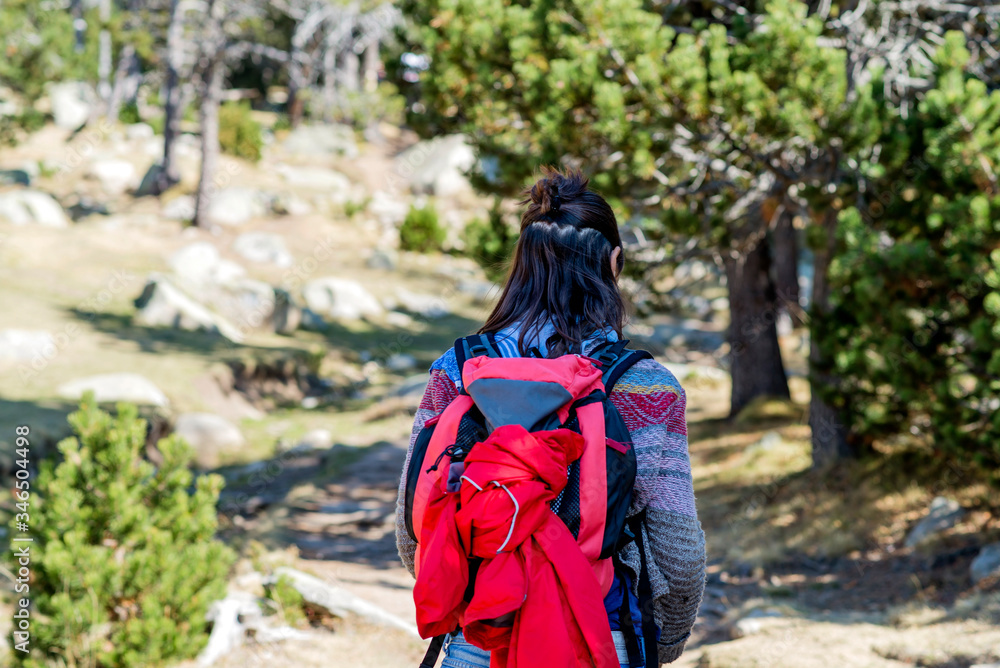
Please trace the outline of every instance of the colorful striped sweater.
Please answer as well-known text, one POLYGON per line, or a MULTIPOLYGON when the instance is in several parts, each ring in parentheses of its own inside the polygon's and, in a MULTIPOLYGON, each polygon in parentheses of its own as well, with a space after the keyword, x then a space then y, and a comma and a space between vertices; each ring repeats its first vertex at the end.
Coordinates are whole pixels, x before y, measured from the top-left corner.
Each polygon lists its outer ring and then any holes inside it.
MULTIPOLYGON (((654 614, 660 631, 659 663, 671 663, 681 655, 696 618, 705 586, 705 538, 697 517, 688 449, 685 414, 686 396, 677 379, 662 365, 652 360, 642 360, 625 372, 609 397, 621 414, 631 434, 638 461, 638 472, 629 516, 646 510, 645 539, 654 603, 654 614)), ((397 504, 396 540, 400 558, 412 575, 416 545, 406 532, 403 516, 405 473, 416 437, 426 421, 438 414, 458 395, 460 384, 455 354, 452 348, 432 365, 428 385, 416 414, 397 504)), ((632 542, 620 555, 625 564, 638 574, 640 561, 637 546, 632 542)), ((632 577, 634 590, 638 579, 632 577)))

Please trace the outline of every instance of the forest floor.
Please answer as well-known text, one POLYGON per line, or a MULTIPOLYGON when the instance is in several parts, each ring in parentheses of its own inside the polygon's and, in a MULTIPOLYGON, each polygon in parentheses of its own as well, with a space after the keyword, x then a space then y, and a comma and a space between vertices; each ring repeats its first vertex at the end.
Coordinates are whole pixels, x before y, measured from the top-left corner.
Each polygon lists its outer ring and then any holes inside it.
MULTIPOLYGON (((0 425, 30 424, 41 456, 51 456, 54 443, 67 433, 65 418, 74 403, 58 396, 58 386, 71 378, 115 371, 131 371, 151 378, 170 400, 170 413, 201 411, 218 413, 238 425, 248 444, 238 452, 218 453, 211 468, 228 478, 220 508, 245 494, 238 513, 222 515, 220 533, 249 563, 261 559, 292 566, 340 586, 402 618, 413 620, 412 579, 398 562, 394 540, 396 492, 416 399, 406 388, 457 336, 473 331, 487 314, 488 302, 456 290, 450 276, 468 266, 456 257, 400 253, 392 271, 370 267, 366 260, 380 243, 379 230, 360 217, 314 214, 265 218, 211 233, 159 218, 160 201, 121 197, 109 218, 90 216, 65 229, 30 227, 0 229, 0 328, 43 330, 57 336, 59 350, 33 373, 21 374, 19 365, 0 361, 0 425), (295 258, 317 258, 320 245, 329 251, 309 269, 309 276, 351 276, 380 299, 398 299, 401 290, 439 297, 448 306, 445 316, 414 319, 410 325, 351 323, 285 336, 257 332, 238 345, 204 333, 139 326, 131 319, 147 273, 166 270, 169 256, 190 243, 208 240, 225 258, 244 262, 230 250, 237 234, 248 230, 281 234, 295 258), (330 373, 365 377, 364 390, 332 406, 313 409, 299 405, 259 406, 218 384, 236 361, 302 360, 319 356, 330 373), (335 444, 327 449, 283 457, 306 433, 327 429, 335 444), (384 363, 389 352, 411 354, 416 364, 409 369, 368 368, 366 358, 384 363)), ((972 586, 968 567, 978 545, 1000 539, 1000 499, 975 479, 952 469, 919 472, 860 462, 829 472, 811 470, 800 331, 782 341, 791 376, 792 402, 759 402, 735 420, 727 420, 729 385, 715 376, 692 375, 671 356, 658 357, 679 376, 687 392, 691 455, 698 509, 708 543, 708 588, 693 635, 677 665, 702 668, 883 667, 960 668, 1000 661, 1000 583, 972 586), (917 551, 903 547, 904 537, 939 493, 958 499, 968 511, 960 522, 917 551)), ((417 665, 426 644, 413 636, 354 618, 338 618, 306 628, 304 639, 264 645, 250 642, 215 664, 222 666, 385 668, 417 665)), ((362 202, 392 165, 386 147, 364 146, 356 161, 327 165, 350 175, 362 202)), ((74 141, 48 127, 23 146, 3 153, 0 168, 67 153, 74 141)), ((80 170, 57 179, 42 176, 38 184, 62 200, 91 187, 80 170)), ((240 182, 262 188, 275 179, 268 160, 256 167, 241 165, 240 182)), ((274 284, 282 281, 282 268, 247 264, 248 276, 274 284)), ((9 595, 0 604, 0 631, 9 636, 9 595)), ((689 362, 705 359, 692 350, 689 362)))

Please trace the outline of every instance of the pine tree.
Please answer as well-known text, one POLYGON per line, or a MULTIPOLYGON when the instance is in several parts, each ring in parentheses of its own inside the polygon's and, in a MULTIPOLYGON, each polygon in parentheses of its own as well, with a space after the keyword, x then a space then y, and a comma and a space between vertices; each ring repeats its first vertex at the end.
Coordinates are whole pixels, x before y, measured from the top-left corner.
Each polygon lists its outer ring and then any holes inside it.
POLYGON ((132 404, 118 404, 116 418, 99 409, 91 393, 68 419, 76 435, 59 443, 63 459, 57 466, 45 460, 32 491, 31 531, 34 536, 30 596, 34 610, 31 653, 15 653, 24 666, 43 666, 51 663, 90 668, 152 666, 195 655, 207 640, 205 614, 211 602, 225 596, 226 577, 235 557, 230 548, 213 538, 217 525, 216 504, 223 482, 218 475, 199 476, 196 481, 187 466, 191 457, 190 447, 174 435, 157 444, 164 461, 158 468, 141 457, 146 438, 146 424, 132 404))

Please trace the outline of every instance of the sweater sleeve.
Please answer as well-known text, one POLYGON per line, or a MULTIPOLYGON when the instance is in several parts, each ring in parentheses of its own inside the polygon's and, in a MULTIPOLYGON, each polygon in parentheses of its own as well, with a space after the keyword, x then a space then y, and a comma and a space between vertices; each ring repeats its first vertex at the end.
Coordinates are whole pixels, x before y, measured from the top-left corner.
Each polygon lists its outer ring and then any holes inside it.
MULTIPOLYGON (((693 627, 705 588, 705 537, 697 517, 687 438, 685 393, 674 376, 660 364, 649 359, 638 363, 622 377, 611 396, 629 428, 638 461, 638 471, 630 516, 645 510, 644 543, 653 597, 653 613, 661 633, 659 641, 659 663, 671 663, 680 656, 693 627)), ((621 555, 623 560, 636 574, 639 570, 640 562, 637 545, 631 544, 621 555)))
POLYGON ((433 417, 440 414, 458 394, 457 386, 448 373, 445 358, 450 354, 454 358, 454 351, 450 351, 432 366, 428 383, 420 404, 417 410, 400 481, 396 507, 396 543, 400 559, 411 575, 415 575, 414 564, 416 544, 410 537, 406 530, 404 512, 406 474, 416 438, 425 423, 433 417))

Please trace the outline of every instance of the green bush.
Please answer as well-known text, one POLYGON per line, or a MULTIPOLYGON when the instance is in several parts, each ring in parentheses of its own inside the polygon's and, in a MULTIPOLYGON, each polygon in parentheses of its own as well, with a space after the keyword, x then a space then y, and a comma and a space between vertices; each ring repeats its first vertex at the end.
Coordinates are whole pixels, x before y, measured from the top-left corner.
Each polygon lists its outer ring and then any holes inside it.
POLYGON ((401 249, 410 251, 425 252, 440 250, 446 235, 446 231, 440 224, 437 213, 433 206, 429 204, 421 208, 411 207, 400 229, 400 245, 401 249))
POLYGON ((37 481, 30 481, 31 589, 25 595, 32 603, 30 653, 12 652, 23 666, 62 665, 97 668, 110 667, 157 666, 196 655, 207 641, 205 615, 210 603, 225 596, 227 575, 235 559, 231 549, 213 538, 217 525, 216 505, 223 481, 219 475, 194 477, 188 467, 191 449, 175 435, 158 441, 162 462, 158 467, 143 458, 147 427, 132 404, 118 404, 117 418, 99 409, 91 392, 68 420, 76 434, 58 444, 64 460, 57 465, 43 459, 37 481))
POLYGON ((518 237, 517 230, 506 222, 497 205, 490 212, 487 220, 475 219, 469 222, 463 232, 463 240, 465 244, 465 254, 478 262, 492 281, 499 281, 504 277, 518 237))
POLYGON ((260 126, 252 117, 249 102, 228 102, 221 105, 219 111, 219 140, 222 152, 254 162, 260 161, 263 143, 260 126))
POLYGON ((123 105, 119 110, 118 117, 119 121, 125 124, 134 124, 142 121, 139 111, 138 106, 135 102, 131 102, 123 105))

